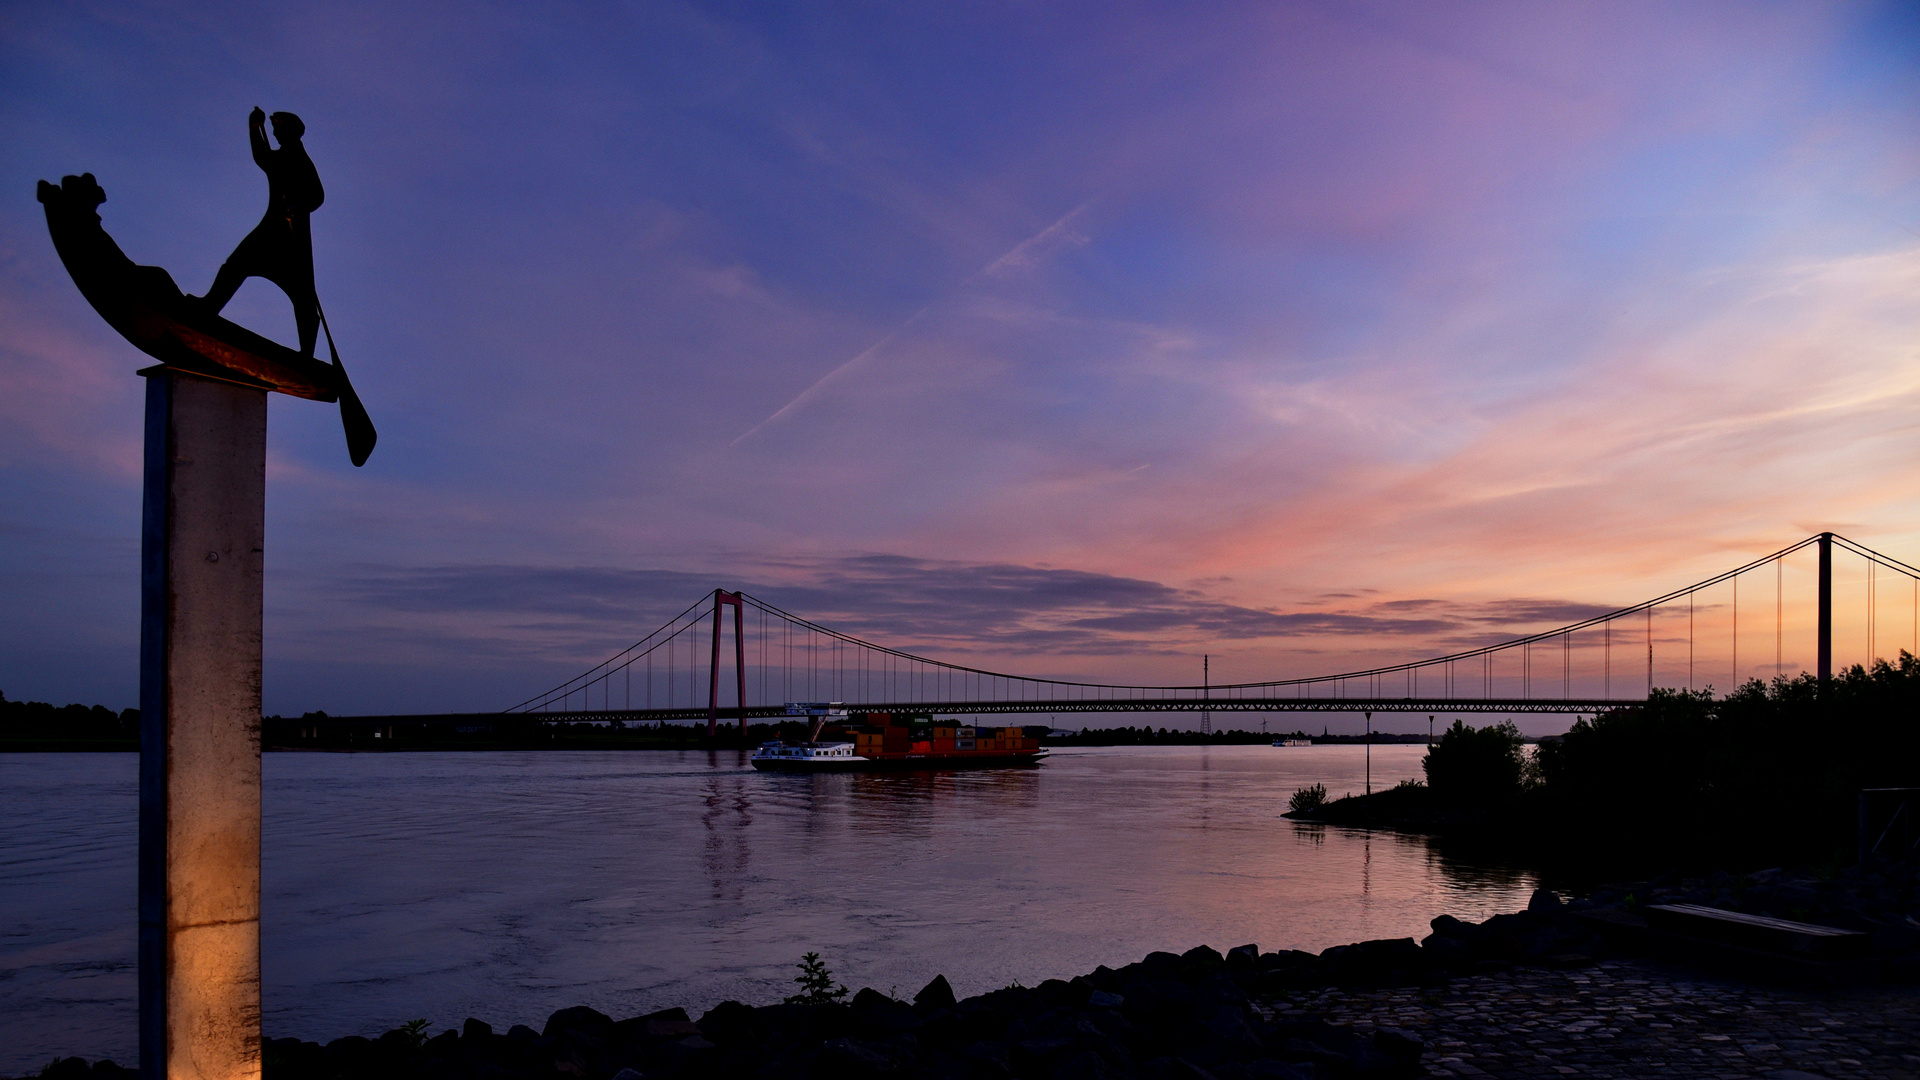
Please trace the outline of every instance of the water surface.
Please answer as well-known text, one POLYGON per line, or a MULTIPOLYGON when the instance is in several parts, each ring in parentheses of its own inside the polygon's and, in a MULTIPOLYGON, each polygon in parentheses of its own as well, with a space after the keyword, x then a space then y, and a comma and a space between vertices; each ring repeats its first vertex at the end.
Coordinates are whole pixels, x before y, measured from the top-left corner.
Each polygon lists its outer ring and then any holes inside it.
MULTIPOLYGON (((1064 748, 1038 769, 928 774, 788 776, 756 773, 734 752, 270 753, 265 760, 263 937, 266 1033, 316 1039, 376 1033, 418 1016, 447 1027, 467 1016, 538 1027, 554 1008, 586 1003, 618 1017, 680 1004, 695 1012, 727 998, 766 1004, 786 994, 800 953, 818 950, 844 983, 910 994, 939 972, 963 995, 1131 962, 1151 950, 1244 944, 1315 950, 1360 939, 1421 934, 1439 912, 1472 918, 1524 906, 1531 878, 1444 864, 1421 839, 1295 824, 1280 817, 1293 790, 1320 781, 1336 795, 1363 789, 1364 747, 1064 748)), ((0 754, 0 1074, 34 1070, 59 1053, 134 1060, 136 755, 128 754, 0 754)), ((1375 787, 1418 775, 1422 746, 1374 748, 1375 787)))

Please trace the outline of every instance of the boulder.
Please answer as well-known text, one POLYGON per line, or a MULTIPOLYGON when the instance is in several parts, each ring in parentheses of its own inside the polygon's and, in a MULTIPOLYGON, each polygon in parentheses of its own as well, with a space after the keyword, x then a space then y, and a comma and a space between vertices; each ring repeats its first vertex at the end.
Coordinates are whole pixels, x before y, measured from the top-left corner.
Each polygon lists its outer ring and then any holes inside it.
POLYGON ((1052 1074, 1053 1080, 1126 1080, 1126 1075, 1116 1069, 1099 1054, 1091 1050, 1083 1050, 1061 1063, 1052 1074))
POLYGON ((694 1027, 699 1034, 718 1044, 727 1044, 758 1041, 757 1013, 753 1008, 736 1001, 722 1001, 705 1013, 694 1027))
POLYGON ((1368 986, 1409 985, 1418 982, 1428 969, 1431 954, 1426 953, 1410 938, 1372 940, 1330 948, 1320 955, 1326 979, 1338 985, 1368 986))
POLYGON ((1476 957, 1475 949, 1467 940, 1456 937, 1447 937, 1435 934, 1423 940, 1421 946, 1431 962, 1450 969, 1457 970, 1467 967, 1476 957))
POLYGON ((896 1073, 898 1062, 890 1049, 882 1045, 841 1037, 827 1040, 822 1046, 818 1074, 853 1077, 877 1077, 896 1073))
POLYGON ((1162 976, 1174 973, 1180 968, 1180 957, 1172 952, 1156 951, 1148 954, 1140 963, 1146 969, 1162 976))
POLYGON ((913 1002, 915 1007, 930 1010, 953 1007, 957 1002, 951 987, 943 974, 936 974, 932 980, 914 996, 913 1002))
POLYGON ((1202 1025, 1207 1045, 1211 1051, 1226 1057, 1237 1058, 1258 1055, 1263 1049, 1261 1039, 1248 1019, 1245 1009, 1231 1005, 1221 1005, 1215 1009, 1202 1025))
POLYGON ((1312 1067, 1289 1063, 1275 1058, 1261 1058, 1248 1063, 1244 1066, 1247 1076, 1254 1080, 1320 1080, 1321 1073, 1312 1067))
POLYGON ((1201 970, 1210 970, 1225 963, 1222 954, 1208 946, 1201 945, 1193 948, 1181 955, 1180 960, 1185 967, 1201 970))
POLYGON ((1009 1045, 997 1040, 980 1040, 967 1045, 960 1051, 959 1058, 971 1066, 972 1075, 992 1077, 1013 1077, 1014 1073, 1009 1045))
POLYGON ((1140 979, 1127 984, 1124 995, 1123 1013, 1137 1027, 1150 1030, 1182 1024, 1192 1018, 1197 1002, 1195 994, 1184 984, 1168 979, 1140 979))
POLYGON ((567 1028, 573 1028, 597 1035, 611 1031, 614 1022, 610 1017, 587 1006, 575 1006, 559 1010, 550 1015, 542 1034, 552 1036, 567 1028))
POLYGON ((1166 1056, 1150 1060, 1142 1071, 1142 1076, 1157 1080, 1218 1080, 1215 1074, 1189 1061, 1173 1056, 1166 1056))
POLYGON ((1074 1036, 1066 1034, 1040 1035, 1022 1040, 1012 1045, 1012 1057, 1015 1068, 1020 1075, 1046 1075, 1078 1049, 1078 1041, 1074 1036))
POLYGON ((1490 935, 1490 931, 1482 925, 1466 923, 1452 916, 1443 914, 1430 920, 1430 926, 1436 936, 1457 939, 1471 943, 1483 941, 1490 935))
POLYGON ((890 1036, 911 1030, 921 1024, 921 1015, 908 1005, 893 999, 870 988, 864 988, 855 995, 850 1005, 859 1027, 869 1032, 890 1036))

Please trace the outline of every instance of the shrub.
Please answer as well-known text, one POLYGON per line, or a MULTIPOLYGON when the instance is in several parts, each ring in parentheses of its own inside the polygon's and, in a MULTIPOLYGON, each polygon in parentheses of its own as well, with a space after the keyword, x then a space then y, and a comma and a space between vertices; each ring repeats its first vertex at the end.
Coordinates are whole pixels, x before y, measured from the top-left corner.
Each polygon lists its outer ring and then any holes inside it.
POLYGON ((1327 791, 1324 784, 1317 783, 1297 790, 1291 796, 1289 802, 1289 812, 1305 812, 1317 809, 1327 802, 1327 791))
POLYGON ((817 952, 809 952, 804 954, 799 964, 801 974, 793 980, 801 987, 801 993, 784 998, 785 1004, 804 1005, 833 1004, 850 992, 844 984, 836 986, 829 970, 817 952))
POLYGON ((1511 720, 1475 729, 1456 719, 1427 754, 1422 764, 1428 783, 1436 798, 1456 804, 1485 805, 1509 800, 1520 791, 1527 764, 1523 737, 1511 720))
POLYGON ((1760 865, 1852 857, 1860 789, 1920 785, 1920 661, 1903 650, 1895 661, 1838 669, 1825 689, 1814 676, 1747 682, 1717 701, 1711 692, 1656 689, 1644 704, 1614 710, 1576 724, 1561 741, 1539 748, 1543 819, 1553 821, 1561 836, 1587 846, 1612 846, 1634 853, 1644 861, 1693 865, 1760 865))

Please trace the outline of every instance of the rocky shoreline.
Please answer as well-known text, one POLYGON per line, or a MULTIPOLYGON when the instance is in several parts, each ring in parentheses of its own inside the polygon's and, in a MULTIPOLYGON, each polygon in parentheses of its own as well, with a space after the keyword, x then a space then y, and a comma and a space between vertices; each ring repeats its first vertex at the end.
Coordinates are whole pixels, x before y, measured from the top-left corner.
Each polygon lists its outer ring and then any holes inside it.
MULTIPOLYGON (((1474 924, 1439 915, 1429 937, 1366 941, 1314 953, 1200 946, 1179 955, 1160 951, 1124 967, 956 1000, 944 977, 937 977, 908 1003, 867 988, 844 1004, 717 1005, 696 1020, 680 1008, 619 1020, 582 1005, 554 1012, 539 1032, 518 1024, 501 1033, 476 1018, 435 1035, 398 1029, 373 1039, 349 1035, 326 1044, 271 1038, 264 1048, 266 1074, 274 1080, 399 1077, 456 1080, 636 1080, 677 1077, 884 1077, 1211 1080, 1324 1080, 1474 1073, 1438 1053, 1454 1040, 1443 1022, 1413 1028, 1327 1012, 1324 995, 1399 991, 1437 996, 1455 985, 1527 972, 1577 973, 1636 951, 1635 913, 1654 903, 1691 903, 1791 917, 1867 932, 1874 948, 1870 978, 1901 984, 1902 1001, 1920 1000, 1911 988, 1920 978, 1920 867, 1911 861, 1823 877, 1776 872, 1611 886, 1569 903, 1542 889, 1526 909, 1474 924)), ((41 1074, 56 1077, 133 1077, 133 1070, 71 1058, 41 1074)), ((1537 1014, 1539 1004, 1520 998, 1503 1007, 1537 1014)))

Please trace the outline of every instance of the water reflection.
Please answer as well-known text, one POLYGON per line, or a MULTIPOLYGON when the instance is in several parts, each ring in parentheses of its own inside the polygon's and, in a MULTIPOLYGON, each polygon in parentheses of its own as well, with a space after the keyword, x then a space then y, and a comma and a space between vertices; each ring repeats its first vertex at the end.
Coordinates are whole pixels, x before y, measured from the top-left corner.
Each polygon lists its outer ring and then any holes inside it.
POLYGON ((712 772, 704 783, 704 807, 699 820, 705 829, 704 864, 711 886, 711 899, 718 900, 744 900, 751 855, 749 830, 753 823, 753 806, 749 788, 751 778, 736 771, 718 772, 718 755, 709 755, 712 772))
POLYGON ((1364 912, 1370 913, 1372 894, 1371 878, 1372 866, 1372 835, 1369 831, 1362 838, 1363 848, 1360 893, 1360 904, 1364 912))
MULTIPOLYGON (((1062 749, 1038 769, 806 776, 755 773, 740 753, 272 754, 266 760, 263 930, 267 1033, 315 1038, 379 1031, 422 1015, 446 1025, 468 1016, 538 1027, 553 1008, 584 1003, 616 1015, 782 997, 800 953, 819 950, 847 985, 913 990, 943 972, 961 995, 1132 962, 1151 950, 1244 944, 1312 950, 1368 938, 1420 935, 1439 912, 1475 919, 1525 905, 1530 876, 1473 862, 1414 837, 1292 822, 1282 816, 1293 790, 1318 782, 1335 791, 1361 786, 1360 747, 1062 749)), ((134 1043, 131 970, 135 768, 132 755, 0 755, 0 909, 10 913, 0 968, 0 1075, 36 1068, 58 1051, 130 1058, 134 1043), (75 982, 81 970, 126 972, 115 981, 75 982)), ((1381 747, 1374 754, 1375 780, 1418 776, 1421 747, 1381 747)))

